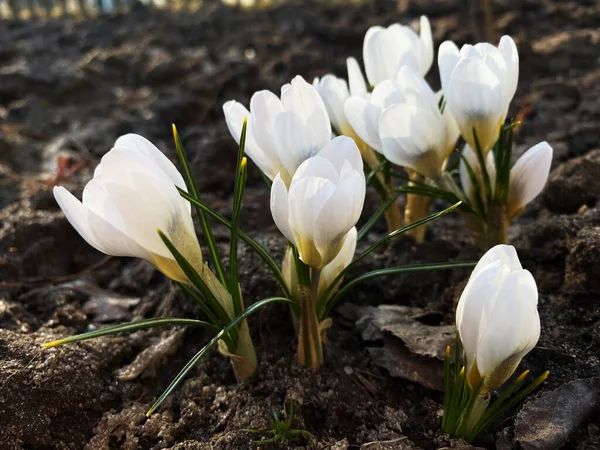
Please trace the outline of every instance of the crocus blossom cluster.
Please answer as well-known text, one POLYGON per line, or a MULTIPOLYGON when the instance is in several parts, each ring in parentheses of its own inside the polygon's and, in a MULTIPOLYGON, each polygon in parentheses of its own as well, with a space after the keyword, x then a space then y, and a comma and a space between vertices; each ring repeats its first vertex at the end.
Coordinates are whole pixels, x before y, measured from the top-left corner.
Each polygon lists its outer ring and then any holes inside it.
POLYGON ((540 338, 540 321, 537 309, 538 293, 534 278, 528 270, 523 269, 514 247, 507 245, 499 245, 489 250, 480 260, 474 269, 458 303, 456 314, 456 325, 463 348, 467 372, 467 379, 471 387, 475 386, 480 379, 484 380, 482 394, 493 392, 506 382, 516 369, 523 357, 534 348, 540 338))

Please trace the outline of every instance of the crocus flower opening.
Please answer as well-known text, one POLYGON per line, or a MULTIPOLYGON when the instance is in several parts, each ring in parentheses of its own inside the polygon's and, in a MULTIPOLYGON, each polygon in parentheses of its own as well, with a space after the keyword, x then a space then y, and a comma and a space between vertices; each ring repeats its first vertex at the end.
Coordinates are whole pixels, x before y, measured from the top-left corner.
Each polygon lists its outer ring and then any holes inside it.
MULTIPOLYGON (((508 221, 522 213, 527 204, 537 197, 546 184, 550 171, 553 153, 552 147, 546 142, 541 142, 530 148, 519 158, 511 169, 506 213, 508 221)), ((470 165, 475 174, 480 185, 483 184, 481 167, 474 151, 467 145, 463 150, 463 158, 460 163, 459 170, 461 183, 465 197, 471 203, 475 202, 474 196, 475 188, 468 173, 465 161, 470 165)), ((493 153, 489 152, 486 159, 486 169, 490 178, 493 190, 496 180, 496 170, 493 153)))
POLYGON ((363 56, 367 78, 371 85, 375 86, 382 81, 395 78, 400 68, 406 64, 422 75, 428 73, 433 61, 433 42, 430 24, 427 16, 421 16, 420 23, 420 35, 416 34, 410 27, 398 24, 394 24, 386 28, 379 26, 374 26, 368 29, 364 39, 363 50, 363 56))
POLYGON ((476 148, 475 135, 483 153, 487 153, 497 140, 501 127, 506 117, 509 105, 516 91, 519 71, 519 59, 516 45, 511 37, 503 36, 498 47, 488 43, 479 43, 475 45, 464 45, 460 50, 452 41, 446 41, 439 46, 438 59, 442 88, 447 106, 456 120, 462 136, 472 149, 476 148))
POLYGON ((277 175, 288 185, 297 168, 307 159, 313 156, 325 146, 331 137, 331 126, 326 107, 315 87, 309 84, 301 76, 296 76, 292 81, 281 88, 281 99, 267 89, 256 93, 251 98, 250 111, 236 101, 229 101, 222 105, 229 130, 234 139, 239 143, 244 119, 248 117, 245 152, 269 179, 274 180, 277 175))
POLYGON ((498 245, 489 250, 480 260, 473 272, 460 298, 456 313, 456 325, 463 348, 467 377, 470 386, 474 388, 483 376, 484 382, 481 394, 493 392, 506 382, 516 369, 523 357, 534 348, 540 338, 540 321, 537 309, 538 297, 537 286, 530 272, 523 269, 514 247, 506 245, 498 245))
POLYGON ((54 187, 54 195, 69 222, 90 245, 107 255, 137 257, 148 261, 170 278, 180 282, 186 282, 187 278, 158 234, 158 228, 167 236, 180 252, 199 271, 202 267, 203 259, 192 221, 190 203, 182 198, 177 189, 187 190, 182 176, 168 158, 150 142, 139 135, 129 134, 119 138, 112 149, 104 156, 94 172, 94 178, 85 186, 82 202, 61 186, 54 187))
POLYGON ((335 259, 344 245, 347 235, 359 220, 365 198, 366 184, 360 152, 352 139, 344 136, 339 136, 330 141, 318 154, 302 163, 291 180, 289 191, 281 176, 276 176, 271 189, 271 209, 275 223, 284 236, 297 247, 300 259, 306 264, 316 269, 321 269, 335 259))

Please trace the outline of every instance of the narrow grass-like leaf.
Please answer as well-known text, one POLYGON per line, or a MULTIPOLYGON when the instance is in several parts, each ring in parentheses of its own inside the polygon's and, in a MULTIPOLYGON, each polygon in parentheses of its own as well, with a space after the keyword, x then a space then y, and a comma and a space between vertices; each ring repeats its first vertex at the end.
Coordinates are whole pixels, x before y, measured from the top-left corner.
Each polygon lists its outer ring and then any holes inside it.
POLYGON ((181 382, 186 377, 189 372, 202 358, 207 352, 217 344, 219 340, 229 333, 238 326, 240 322, 247 318, 265 306, 275 303, 284 303, 293 304, 292 300, 281 297, 274 297, 261 300, 251 305, 239 316, 234 319, 224 328, 212 338, 210 342, 203 347, 184 367, 148 411, 146 415, 150 417, 156 410, 181 382))
MULTIPOLYGON (((468 175, 473 187, 473 196, 475 200, 478 212, 481 217, 485 218, 486 214, 486 210, 485 205, 482 199, 481 192, 481 188, 480 181, 477 177, 474 170, 469 162, 460 150, 458 153, 467 171, 468 175)), ((470 207, 474 210, 475 204, 470 207)))
POLYGON ((481 171, 483 176, 484 186, 486 194, 486 198, 489 204, 492 199, 492 194, 490 177, 486 167, 484 154, 477 136, 475 128, 472 128, 474 141, 476 147, 475 152, 477 156, 481 169, 481 171))
POLYGON ((205 298, 211 309, 218 318, 222 325, 228 323, 230 319, 223 307, 201 277, 196 270, 187 260, 175 247, 166 235, 159 229, 157 232, 189 280, 205 298))
MULTIPOLYGON (((209 223, 206 218, 202 209, 196 208, 205 239, 217 277, 225 287, 227 285, 227 281, 221 259, 219 255, 215 238, 209 223)), ((183 170, 183 176, 190 194, 194 198, 200 199, 200 195, 191 171, 189 161, 183 147, 180 137, 174 124, 173 123, 172 129, 178 157, 183 170)))
MULTIPOLYGON (((263 246, 240 229, 238 229, 238 236, 256 252, 271 270, 281 287, 287 297, 291 298, 291 293, 284 279, 281 271, 278 265, 263 246)), ((231 229, 231 223, 221 215, 203 202, 192 197, 186 192, 180 189, 179 190, 180 195, 205 212, 211 217, 215 219, 227 227, 231 229)))
POLYGON ((93 331, 72 336, 42 344, 42 346, 48 348, 82 341, 120 333, 131 332, 158 327, 175 326, 181 325, 186 326, 198 326, 219 332, 221 328, 211 323, 198 320, 179 318, 162 317, 158 318, 146 319, 127 323, 104 327, 93 331))
POLYGON ((474 406, 476 401, 477 401, 485 380, 485 377, 481 377, 479 381, 475 387, 471 391, 467 388, 465 389, 468 394, 467 396, 462 396, 468 399, 463 408, 461 404, 461 411, 460 415, 458 419, 458 426, 455 432, 456 436, 462 437, 464 434, 467 426, 474 406))
POLYGON ((357 257, 344 269, 337 276, 323 294, 317 306, 317 311, 319 311, 319 316, 322 320, 324 317, 322 313, 326 307, 325 303, 322 299, 326 299, 330 298, 333 289, 338 286, 339 283, 346 273, 356 264, 385 243, 397 236, 403 233, 433 220, 456 209, 463 202, 458 202, 442 211, 432 214, 409 225, 403 227, 388 234, 377 242, 372 245, 357 257))
POLYGON ((474 428, 474 429, 466 438, 467 442, 470 442, 477 438, 477 436, 493 423, 500 417, 519 403, 528 395, 536 389, 546 380, 549 375, 549 371, 546 372, 534 380, 525 388, 519 392, 501 406, 500 408, 490 411, 488 410, 474 428))
POLYGON ((321 321, 328 317, 331 310, 335 304, 346 292, 357 284, 372 278, 403 273, 422 271, 462 268, 469 268, 473 267, 478 263, 474 262, 448 262, 444 263, 435 263, 410 265, 374 270, 366 273, 350 281, 343 286, 327 303, 322 314, 319 316, 321 321))
POLYGON ((374 168, 369 172, 366 175, 366 185, 368 186, 370 185, 372 181, 383 168, 388 164, 389 164, 389 161, 385 160, 383 160, 374 168))
POLYGON ((391 193, 391 197, 385 201, 375 213, 359 231, 357 236, 357 240, 363 239, 374 225, 390 206, 396 201, 398 196, 400 195, 400 191, 397 192, 392 194, 391 193))
POLYGON ((233 203, 231 224, 230 259, 229 263, 230 267, 230 274, 229 279, 230 287, 229 291, 232 297, 235 316, 239 315, 243 310, 243 304, 238 281, 237 252, 239 221, 243 196, 246 180, 247 161, 244 154, 247 126, 247 119, 244 120, 238 150, 236 165, 236 177, 234 187, 233 203))
POLYGON ((450 435, 454 435, 456 430, 458 416, 460 413, 460 405, 462 398, 464 389, 468 389, 466 379, 465 368, 463 367, 460 371, 458 376, 455 378, 452 393, 452 398, 449 409, 449 414, 447 423, 447 427, 444 431, 450 435))
POLYGON ((182 291, 192 298, 198 305, 211 323, 218 324, 220 323, 220 321, 208 305, 206 301, 200 294, 190 287, 183 283, 177 282, 178 286, 182 289, 182 291))

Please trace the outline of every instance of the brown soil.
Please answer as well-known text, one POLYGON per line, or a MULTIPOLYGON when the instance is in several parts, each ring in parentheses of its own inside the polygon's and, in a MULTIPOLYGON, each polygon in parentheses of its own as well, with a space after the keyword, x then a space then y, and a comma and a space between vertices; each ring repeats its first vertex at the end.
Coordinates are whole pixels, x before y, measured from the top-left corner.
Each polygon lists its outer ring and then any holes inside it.
MULTIPOLYGON (((265 88, 276 90, 298 73, 308 79, 329 72, 345 75, 345 57, 361 55, 362 38, 369 25, 416 21, 421 13, 430 15, 436 46, 448 37, 460 43, 478 40, 463 1, 410 2, 408 12, 398 13, 393 2, 379 1, 367 6, 286 5, 270 11, 246 12, 215 6, 193 14, 154 12, 138 6, 129 14, 76 23, 68 19, 42 23, 0 23, 0 436, 0 449, 253 449, 255 436, 243 430, 267 426, 273 409, 281 411, 285 402, 296 401, 295 427, 307 430, 316 437, 270 448, 337 449, 429 449, 460 445, 439 432, 442 394, 390 375, 375 365, 352 320, 336 311, 322 370, 304 370, 295 361, 295 338, 286 307, 269 307, 250 320, 260 362, 257 376, 244 386, 236 383, 229 363, 215 351, 203 360, 155 417, 146 420, 144 412, 186 362, 209 338, 200 331, 155 330, 42 351, 38 343, 108 323, 155 316, 199 316, 195 306, 146 263, 130 259, 106 258, 87 245, 62 216, 50 192, 62 163, 74 173, 61 169, 59 182, 79 193, 98 160, 121 133, 136 132, 148 137, 173 158, 170 123, 177 123, 206 200, 226 215, 230 209, 235 148, 224 124, 220 105, 231 98, 246 102, 254 91, 265 88)), ((543 139, 554 147, 553 173, 546 190, 513 225, 509 236, 540 287, 541 341, 522 363, 534 373, 552 372, 537 396, 575 379, 598 377, 600 336, 600 102, 599 35, 600 7, 593 1, 494 1, 495 32, 515 35, 521 56, 521 80, 511 113, 525 117, 517 138, 517 154, 543 139)), ((465 270, 392 277, 362 285, 346 297, 347 303, 411 305, 438 312, 438 322, 452 323, 453 306, 469 273, 465 270)), ((453 259, 473 260, 479 256, 458 216, 446 216, 430 226, 425 244, 417 245, 407 237, 399 240, 355 269, 355 273, 378 267, 453 259)), ((252 168, 243 213, 243 227, 281 257, 284 243, 269 217, 267 192, 256 168, 252 168)), ((240 265, 244 296, 248 303, 279 293, 276 285, 259 258, 242 245, 240 265)), ((571 433, 565 448, 582 449, 600 448, 597 402, 594 414, 571 433)), ((477 442, 484 448, 511 448, 516 410, 477 442)), ((228 232, 219 229, 217 235, 226 249, 228 232)), ((435 67, 428 78, 437 87, 435 67)), ((384 229, 374 229, 372 240, 384 229)))

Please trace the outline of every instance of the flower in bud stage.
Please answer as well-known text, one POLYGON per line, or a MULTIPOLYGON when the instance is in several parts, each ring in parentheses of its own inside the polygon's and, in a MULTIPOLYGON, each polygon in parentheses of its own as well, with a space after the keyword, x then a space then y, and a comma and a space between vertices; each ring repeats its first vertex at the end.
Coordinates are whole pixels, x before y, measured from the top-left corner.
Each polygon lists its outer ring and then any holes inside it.
POLYGON ((331 125, 326 108, 317 90, 300 76, 296 76, 291 83, 283 86, 281 90, 281 98, 266 90, 255 93, 250 100, 250 111, 236 101, 229 101, 222 105, 229 130, 234 139, 239 142, 244 119, 248 117, 245 152, 271 181, 279 174, 286 185, 290 182, 293 175, 302 162, 313 156, 327 144, 331 137, 331 125))
POLYGON ((275 223, 284 236, 297 247, 300 259, 306 264, 316 269, 321 269, 334 260, 342 248, 348 234, 357 222, 361 214, 365 198, 366 184, 360 152, 352 139, 344 136, 339 136, 330 141, 318 154, 302 163, 292 178, 289 190, 279 174, 274 180, 271 191, 271 210, 275 223))
MULTIPOLYGON (((553 153, 552 147, 546 142, 541 142, 530 148, 519 158, 510 171, 510 176, 507 207, 506 214, 509 219, 516 217, 524 210, 525 206, 535 198, 543 189, 546 184, 550 171, 553 153)), ((474 187, 464 162, 461 158, 459 169, 461 182, 464 194, 469 202, 474 202, 474 187)), ((481 187, 483 184, 481 170, 476 154, 468 145, 463 150, 463 155, 474 171, 481 187)), ((490 151, 486 159, 486 168, 491 180, 492 189, 494 188, 496 177, 496 170, 493 155, 490 151)))
POLYGON ((456 325, 463 348, 467 377, 470 386, 474 388, 484 376, 482 395, 493 392, 506 382, 516 369, 523 357, 537 344, 540 334, 540 321, 537 309, 538 297, 537 286, 530 272, 523 269, 514 247, 506 245, 497 245, 488 251, 480 260, 474 269, 458 303, 456 314, 456 325))
POLYGON ((447 106, 456 120, 461 133, 466 142, 475 150, 476 145, 473 133, 474 129, 481 149, 486 154, 498 139, 500 127, 504 122, 511 101, 516 91, 519 71, 519 59, 516 45, 510 36, 502 36, 498 48, 488 43, 479 43, 475 45, 465 45, 459 50, 453 42, 446 41, 439 46, 438 59, 442 88, 447 106))
POLYGON ((129 134, 119 138, 112 149, 104 156, 94 172, 94 177, 84 188, 82 202, 61 186, 54 187, 54 196, 69 222, 88 243, 98 250, 108 255, 136 257, 147 260, 171 279, 181 282, 187 282, 187 278, 158 234, 158 228, 166 235, 185 258, 198 270, 203 267, 201 250, 195 233, 191 215, 191 206, 178 192, 177 187, 187 191, 183 178, 168 158, 150 142, 139 135, 129 134))
POLYGON ((363 57, 368 81, 372 86, 376 86, 384 80, 395 79, 400 68, 406 64, 422 75, 426 74, 429 70, 433 61, 433 40, 429 21, 426 16, 421 16, 420 23, 420 37, 409 27, 398 24, 394 24, 386 28, 376 26, 370 27, 365 36, 363 46, 363 57))

